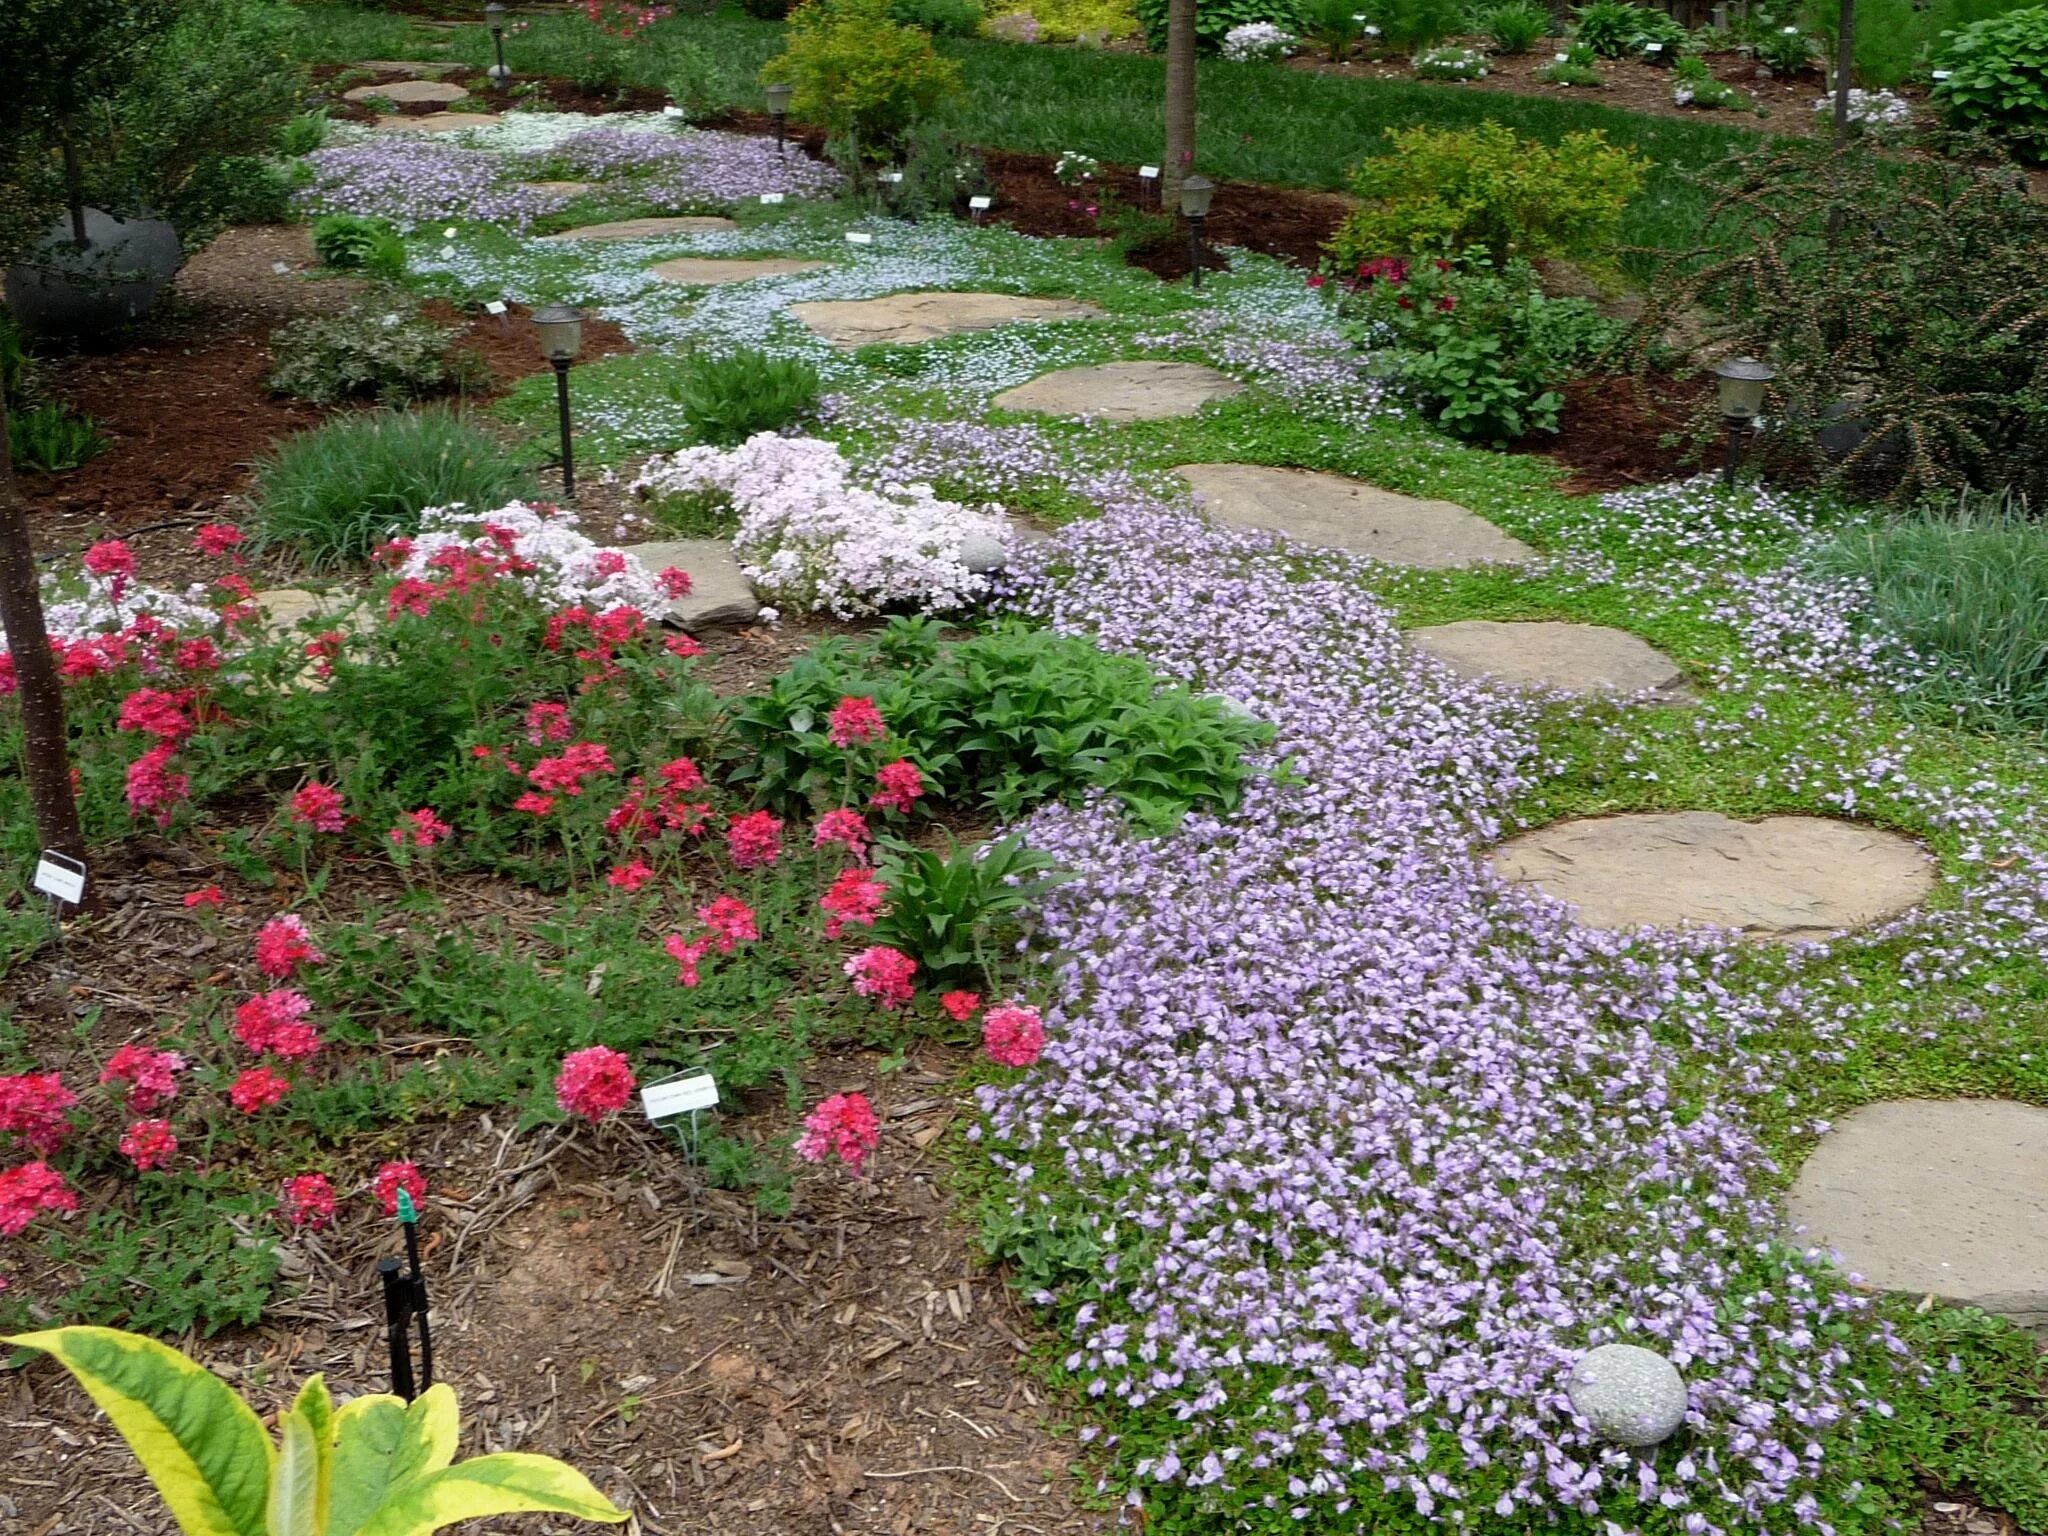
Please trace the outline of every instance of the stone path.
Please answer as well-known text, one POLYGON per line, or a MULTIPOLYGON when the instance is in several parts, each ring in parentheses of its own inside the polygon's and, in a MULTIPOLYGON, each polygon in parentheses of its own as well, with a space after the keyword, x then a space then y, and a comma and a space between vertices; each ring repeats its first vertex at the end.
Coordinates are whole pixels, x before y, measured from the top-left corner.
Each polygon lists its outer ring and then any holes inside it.
POLYGON ((1483 563, 1520 564, 1534 558, 1535 551, 1468 509, 1446 501, 1416 498, 1334 474, 1238 463, 1179 465, 1175 472, 1192 484, 1215 519, 1236 526, 1280 532, 1307 544, 1355 552, 1389 564, 1432 569, 1447 569, 1483 563))
POLYGON ((1506 879, 1532 885, 1576 908, 1578 922, 1597 929, 1712 924, 1739 930, 1750 938, 1774 940, 1817 939, 1901 912, 1922 900, 1934 884, 1932 861, 1916 842, 1872 827, 1818 817, 1774 816, 1753 823, 1698 811, 1613 816, 1557 822, 1512 839, 1490 852, 1489 864, 1506 879))
POLYGON ((713 286, 773 276, 806 272, 823 268, 830 264, 824 262, 779 258, 722 258, 684 257, 658 263, 649 269, 656 276, 667 281, 690 286, 713 286))
POLYGON ((1630 694, 1654 691, 1671 703, 1687 700, 1684 672, 1661 652, 1630 632, 1612 627, 1548 621, 1501 622, 1488 620, 1467 620, 1409 631, 1408 639, 1464 677, 1489 679, 1514 686, 1551 688, 1577 693, 1616 692, 1630 694))
POLYGON ((441 112, 422 116, 380 116, 371 125, 372 131, 443 133, 488 126, 502 121, 498 115, 489 113, 460 113, 441 112))
POLYGON ((653 542, 622 547, 624 553, 638 560, 651 574, 673 565, 690 574, 693 590, 689 596, 671 602, 661 617, 687 630, 748 624, 756 621, 761 604, 734 557, 730 541, 694 539, 653 542))
POLYGON ((999 408, 1064 416, 1090 416, 1117 422, 1162 419, 1193 415, 1207 402, 1239 394, 1244 386, 1217 370, 1188 363, 1139 361, 1070 368, 1048 373, 995 397, 993 404, 999 408))
MULTIPOLYGON (((674 235, 736 230, 739 226, 732 219, 718 216, 677 216, 640 218, 606 222, 583 226, 540 238, 546 241, 557 242, 582 240, 619 241, 654 238, 674 235)), ((529 183, 541 188, 588 190, 589 184, 579 182, 529 183)))
POLYGON ((1808 1158, 1788 1196, 1788 1213, 1802 1244, 1834 1250, 1845 1268, 1875 1286, 1975 1305, 2031 1326, 2048 1325, 2048 1109, 2001 1100, 1908 1100, 1873 1104, 1844 1117, 1808 1158))
POLYGON ((984 331, 1007 324, 1098 317, 1103 313, 1092 305, 1066 299, 1034 298, 992 293, 919 291, 895 294, 870 300, 806 302, 790 306, 792 313, 823 338, 846 349, 877 343, 916 343, 962 333, 984 331))
POLYGON ((362 595, 348 591, 316 592, 301 588, 262 589, 253 597, 261 612, 261 624, 267 631, 279 635, 289 633, 308 620, 337 620, 346 615, 360 603, 362 595))
POLYGON ((593 183, 571 180, 547 180, 516 183, 521 189, 572 197, 579 196, 591 190, 593 183))
POLYGON ((355 103, 376 98, 400 104, 435 103, 446 104, 464 99, 470 94, 466 89, 451 82, 424 80, 400 80, 392 82, 359 86, 343 92, 344 99, 355 103))

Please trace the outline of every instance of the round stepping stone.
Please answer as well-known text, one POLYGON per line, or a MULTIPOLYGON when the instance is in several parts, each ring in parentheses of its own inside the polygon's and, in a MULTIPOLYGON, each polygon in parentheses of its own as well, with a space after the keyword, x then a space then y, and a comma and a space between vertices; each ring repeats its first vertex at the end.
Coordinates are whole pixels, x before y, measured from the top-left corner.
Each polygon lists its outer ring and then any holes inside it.
POLYGON ((1078 301, 975 292, 920 291, 895 294, 871 300, 810 302, 791 305, 791 312, 826 340, 847 349, 877 343, 918 343, 956 334, 993 329, 1011 323, 1062 320, 1100 316, 1101 310, 1078 301))
POLYGON ((1388 564, 1431 569, 1448 569, 1483 563, 1518 564, 1534 559, 1535 551, 1472 511, 1447 501, 1416 498, 1337 475, 1306 470, 1233 463, 1180 465, 1175 471, 1192 485, 1214 517, 1228 524, 1283 533, 1306 544, 1355 552, 1388 564))
POLYGON ((421 116, 380 116, 370 125, 374 131, 386 132, 448 133, 494 125, 502 120, 498 114, 440 112, 421 116))
POLYGON ((691 577, 692 591, 688 596, 671 601, 661 617, 687 630, 749 624, 757 619, 761 605, 726 540, 670 540, 622 547, 622 552, 638 561, 651 575, 671 565, 682 569, 691 577))
POLYGON ((1469 620, 1410 630, 1408 640, 1447 664, 1460 677, 1488 679, 1514 686, 1551 688, 1576 693, 1617 692, 1631 694, 1654 691, 1675 702, 1686 697, 1684 674, 1673 661, 1632 633, 1612 627, 1558 622, 1508 622, 1469 620))
POLYGON ((1205 403, 1239 394, 1244 386, 1214 369, 1188 363, 1140 361, 1077 367, 1050 372, 995 397, 993 404, 1000 408, 1062 416, 1089 416, 1117 422, 1173 418, 1196 414, 1205 403))
POLYGON ((1920 901, 1934 886, 1932 860, 1908 838, 1870 827, 1818 817, 1776 816, 1748 823, 1707 811, 1624 815, 1558 822, 1511 839, 1490 852, 1489 863, 1501 875, 1573 905, 1578 922, 1598 930, 1711 923, 1763 940, 1817 939, 1903 911, 1920 901))
POLYGON ((521 188, 542 193, 570 197, 580 196, 591 189, 592 183, 572 180, 549 180, 517 183, 521 188))
POLYGON ((2001 1100, 1906 1100, 1873 1104, 1845 1116, 1809 1156, 1788 1196, 1788 1213, 1802 1244, 1833 1250, 1844 1268, 1873 1286, 1971 1304, 2030 1326, 2048 1325, 2048 1109, 2001 1100))
MULTIPOLYGON (((716 216, 677 216, 640 218, 592 224, 544 237, 548 241, 574 241, 578 240, 621 241, 710 232, 736 230, 739 226, 732 219, 716 216)), ((554 190, 588 191, 588 184, 579 182, 529 183, 528 185, 554 190)))
POLYGON ((656 276, 667 281, 690 286, 714 286, 766 277, 806 272, 823 268, 830 264, 824 262, 777 258, 718 258, 682 257, 660 263, 648 269, 656 276))
POLYGON ((469 93, 466 89, 450 82, 423 80, 401 80, 393 82, 364 85, 344 91, 344 99, 355 102, 378 98, 400 104, 434 103, 445 104, 465 99, 469 93))

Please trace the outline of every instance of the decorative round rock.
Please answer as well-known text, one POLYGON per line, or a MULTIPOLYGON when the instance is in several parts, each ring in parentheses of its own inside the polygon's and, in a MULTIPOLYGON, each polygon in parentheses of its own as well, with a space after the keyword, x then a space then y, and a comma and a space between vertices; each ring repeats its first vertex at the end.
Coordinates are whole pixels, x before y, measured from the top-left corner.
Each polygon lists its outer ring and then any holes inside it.
MULTIPOLYGON (((735 230, 739 227, 732 219, 716 216, 674 216, 618 220, 579 227, 541 238, 551 242, 586 241, 624 241, 690 234, 735 230)), ((569 182, 565 183, 539 183, 531 185, 557 190, 575 189, 579 192, 588 189, 588 183, 569 182)))
POLYGON ((1663 1354, 1631 1344, 1609 1343, 1590 1350, 1577 1361, 1565 1388, 1575 1410, 1605 1439, 1625 1446, 1640 1447, 1662 1443, 1683 1425, 1688 1404, 1687 1386, 1677 1369, 1663 1354))
POLYGON ((1974 1305, 2029 1326, 2048 1325, 2048 1109, 2002 1100, 1900 1100, 1869 1105, 1844 1116, 1808 1157, 1789 1193, 1788 1212, 1801 1244, 1833 1250, 1843 1268, 1873 1286, 1974 1305))
POLYGON ((344 99, 354 102, 377 98, 400 104, 434 103, 446 104, 467 98, 469 91, 450 82, 426 80, 400 80, 387 83, 359 86, 344 92, 344 99))
POLYGON ((800 273, 820 269, 829 263, 778 258, 759 258, 755 259, 684 257, 658 263, 649 269, 656 277, 685 286, 715 286, 767 277, 800 273))
POLYGON ((1048 373, 997 396, 992 403, 999 408, 1061 416, 1087 416, 1118 422, 1174 418, 1196 414, 1207 402, 1240 394, 1243 385, 1214 369, 1188 363, 1136 361, 1069 368, 1048 373))
POLYGON ((790 305, 791 313, 828 341, 847 349, 877 343, 917 343, 962 333, 983 331, 1014 323, 1052 321, 1100 316, 1100 309, 1072 300, 977 292, 921 291, 894 294, 870 300, 809 302, 790 305))
POLYGON ((1685 698, 1685 675, 1674 662, 1633 634, 1617 628, 1561 622, 1468 620, 1411 630, 1407 638, 1464 677, 1488 679, 1514 686, 1551 688, 1576 693, 1659 693, 1673 703, 1685 698))
POLYGON ((1597 929, 1713 924, 1764 940, 1818 939, 1895 914, 1917 904, 1934 885, 1932 862, 1912 840, 1865 825, 1816 817, 1776 816, 1749 823, 1706 811, 1624 815, 1557 822, 1512 839, 1492 851, 1488 861, 1499 874, 1573 905, 1578 922, 1597 929))
POLYGON ((1306 544, 1355 552, 1392 565, 1445 569, 1484 563, 1519 564, 1534 558, 1534 551, 1470 510, 1447 501, 1416 498, 1334 474, 1240 463, 1204 463, 1179 466, 1175 472, 1192 485, 1213 517, 1233 525, 1282 533, 1306 544))

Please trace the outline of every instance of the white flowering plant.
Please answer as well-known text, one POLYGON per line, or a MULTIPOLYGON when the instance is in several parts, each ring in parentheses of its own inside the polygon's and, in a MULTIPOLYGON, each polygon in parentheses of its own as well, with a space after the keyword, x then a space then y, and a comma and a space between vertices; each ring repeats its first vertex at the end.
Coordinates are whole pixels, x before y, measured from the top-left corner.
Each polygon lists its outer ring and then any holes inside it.
POLYGON ((601 546, 583 534, 573 512, 515 502, 490 510, 476 510, 458 505, 424 510, 419 533, 393 544, 398 580, 431 581, 441 576, 457 552, 483 556, 495 563, 510 560, 518 572, 502 577, 544 605, 557 608, 582 605, 598 611, 623 605, 651 614, 663 610, 668 598, 657 576, 616 548, 601 546))
POLYGON ((1226 33, 1220 47, 1221 57, 1236 62, 1271 61, 1290 56, 1298 41, 1297 37, 1271 22, 1259 21, 1233 27, 1226 33))
MULTIPOLYGON (((1866 129, 1904 128, 1911 123, 1913 114, 1908 103, 1893 91, 1852 88, 1848 93, 1848 118, 1851 123, 1866 129)), ((1813 110, 1817 113, 1832 113, 1836 101, 1832 94, 1815 99, 1813 110)))
POLYGON ((1062 152, 1054 166, 1055 179, 1064 185, 1074 186, 1093 178, 1101 169, 1100 161, 1096 158, 1077 151, 1069 150, 1062 152))
POLYGON ((1485 77, 1489 72, 1484 55, 1476 49, 1446 45, 1424 49, 1412 58, 1413 69, 1418 78, 1440 80, 1472 80, 1485 77))

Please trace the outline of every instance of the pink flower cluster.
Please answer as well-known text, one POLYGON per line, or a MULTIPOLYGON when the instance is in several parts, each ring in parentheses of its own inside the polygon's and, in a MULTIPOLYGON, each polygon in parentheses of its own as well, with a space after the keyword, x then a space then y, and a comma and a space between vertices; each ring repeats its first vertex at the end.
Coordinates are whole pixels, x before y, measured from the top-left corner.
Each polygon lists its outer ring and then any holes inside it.
POLYGON ((835 1094, 820 1102, 805 1119, 803 1132, 794 1149, 804 1161, 819 1162, 835 1156, 853 1173, 859 1175, 866 1161, 879 1145, 881 1124, 866 1096, 856 1092, 835 1094))
POLYGON ((254 1055, 274 1054, 286 1060, 304 1059, 317 1053, 323 1044, 317 1028, 304 1020, 312 1005, 309 999, 294 989, 284 988, 263 993, 240 1004, 236 1010, 234 1032, 239 1042, 254 1055))
POLYGON ((101 1084, 126 1084, 126 1106, 133 1114, 144 1115, 176 1096, 178 1089, 177 1077, 187 1067, 184 1058, 178 1052, 150 1050, 130 1043, 120 1046, 109 1059, 99 1078, 101 1084))
POLYGON ((889 946, 874 945, 847 959, 843 967, 844 973, 852 978, 855 992, 874 1001, 881 1008, 892 1011, 911 1002, 914 995, 912 978, 917 968, 915 959, 889 946))
POLYGON ((555 1084, 556 1100, 563 1112, 596 1123, 625 1106, 630 1100, 637 1084, 626 1056, 610 1047, 595 1045, 571 1053, 563 1059, 555 1084))

